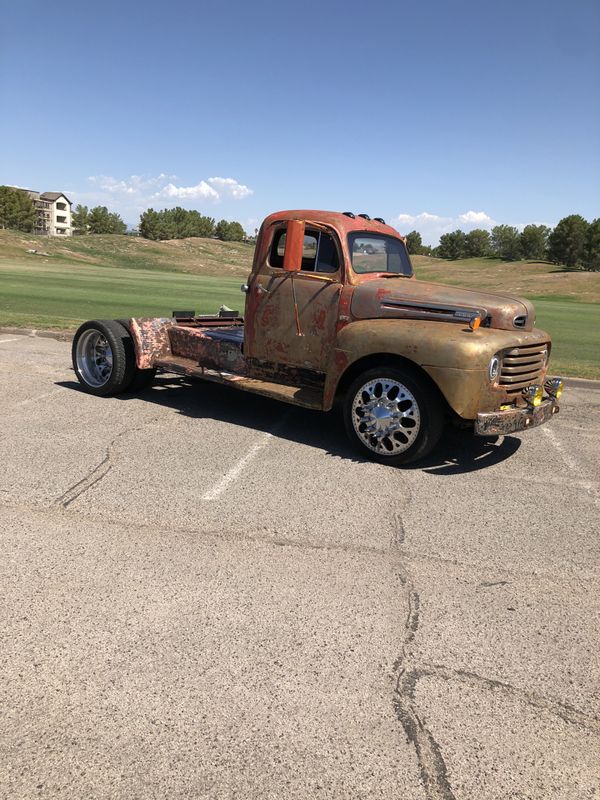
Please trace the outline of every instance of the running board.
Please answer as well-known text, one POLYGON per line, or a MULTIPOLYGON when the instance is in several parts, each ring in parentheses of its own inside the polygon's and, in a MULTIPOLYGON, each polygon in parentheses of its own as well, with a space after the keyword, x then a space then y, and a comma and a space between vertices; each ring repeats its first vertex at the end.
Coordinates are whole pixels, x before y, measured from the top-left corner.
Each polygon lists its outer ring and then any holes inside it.
POLYGON ((172 356, 168 359, 154 361, 154 365, 161 370, 230 386, 234 388, 260 395, 310 409, 323 410, 323 393, 319 390, 281 384, 193 365, 188 358, 172 356))

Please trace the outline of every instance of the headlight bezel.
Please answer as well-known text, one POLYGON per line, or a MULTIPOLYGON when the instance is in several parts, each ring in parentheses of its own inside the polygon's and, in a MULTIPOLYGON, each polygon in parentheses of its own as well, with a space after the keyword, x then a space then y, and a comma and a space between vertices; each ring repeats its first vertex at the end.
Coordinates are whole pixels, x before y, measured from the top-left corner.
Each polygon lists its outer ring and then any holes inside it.
POLYGON ((495 354, 490 360, 488 367, 488 377, 491 383, 497 383, 500 376, 501 368, 501 358, 500 354, 495 354))

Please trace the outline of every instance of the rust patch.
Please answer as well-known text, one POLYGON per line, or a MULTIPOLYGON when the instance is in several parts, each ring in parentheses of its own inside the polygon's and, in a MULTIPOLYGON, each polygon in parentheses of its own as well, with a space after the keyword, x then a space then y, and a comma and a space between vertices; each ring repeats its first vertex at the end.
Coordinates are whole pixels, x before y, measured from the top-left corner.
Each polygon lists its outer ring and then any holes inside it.
POLYGON ((132 318, 129 322, 135 350, 138 369, 145 369, 152 368, 157 360, 167 358, 171 353, 169 330, 177 324, 176 320, 169 318, 132 318))
POLYGON ((313 317, 313 324, 314 328, 321 331, 324 330, 327 317, 327 311, 324 307, 320 307, 315 310, 313 317))

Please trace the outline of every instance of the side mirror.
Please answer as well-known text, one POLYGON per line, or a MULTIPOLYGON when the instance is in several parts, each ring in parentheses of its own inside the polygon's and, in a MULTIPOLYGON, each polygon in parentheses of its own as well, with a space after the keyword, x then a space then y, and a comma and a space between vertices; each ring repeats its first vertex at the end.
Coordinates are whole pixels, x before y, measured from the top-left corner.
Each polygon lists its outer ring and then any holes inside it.
POLYGON ((301 271, 304 243, 305 222, 301 220, 289 220, 287 224, 286 238, 283 265, 284 270, 291 272, 301 271))

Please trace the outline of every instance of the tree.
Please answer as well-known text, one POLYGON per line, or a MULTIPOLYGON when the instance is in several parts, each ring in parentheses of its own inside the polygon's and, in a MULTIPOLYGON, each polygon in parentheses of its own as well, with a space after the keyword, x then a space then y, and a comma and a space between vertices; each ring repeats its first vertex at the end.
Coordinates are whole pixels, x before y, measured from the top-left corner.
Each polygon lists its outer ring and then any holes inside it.
POLYGON ((489 255, 491 246, 491 238, 489 232, 483 229, 475 229, 466 234, 466 255, 469 257, 482 257, 489 255))
POLYGON ((88 218, 88 229, 90 233, 99 234, 124 234, 126 231, 126 226, 121 217, 116 213, 109 212, 106 206, 97 206, 90 210, 88 218))
POLYGON ((214 219, 201 215, 197 210, 187 210, 180 207, 156 211, 151 208, 144 212, 140 218, 139 231, 141 236, 148 239, 161 240, 194 237, 209 237, 213 235, 215 228, 214 219))
POLYGON ((584 268, 591 271, 600 271, 600 218, 592 221, 587 230, 584 257, 584 268))
POLYGON ((158 239, 159 223, 159 213, 150 208, 143 212, 140 217, 139 230, 140 236, 149 239, 154 240, 158 239))
POLYGON ((422 249, 422 241, 421 234, 414 230, 406 234, 406 246, 408 251, 410 255, 420 254, 422 249))
POLYGON ((0 186, 0 228, 8 228, 28 232, 33 230, 36 217, 36 212, 35 207, 29 195, 25 191, 6 186, 0 186))
POLYGON ((560 220, 558 224, 550 234, 548 240, 548 256, 550 261, 557 264, 563 264, 572 268, 583 264, 589 224, 581 215, 570 215, 560 220))
POLYGON ((218 238, 224 241, 242 241, 245 237, 245 232, 241 224, 235 221, 229 222, 223 219, 218 222, 215 229, 215 233, 218 238))
POLYGON ((500 225, 493 228, 491 233, 492 247, 496 255, 506 261, 511 261, 519 259, 521 255, 520 238, 517 228, 506 225, 500 225))
POLYGON ((530 224, 525 227, 520 236, 520 243, 522 258, 530 260, 543 260, 546 256, 548 237, 550 230, 547 226, 530 224))
POLYGON ((203 216, 197 210, 192 210, 188 212, 187 231, 187 236, 194 237, 203 237, 207 238, 213 236, 215 229, 215 223, 214 219, 207 216, 203 216))
POLYGON ((442 258, 453 260, 464 258, 466 254, 466 236, 463 231, 459 230, 450 233, 444 234, 440 237, 440 242, 437 251, 437 255, 442 258))
POLYGON ((83 206, 78 204, 72 214, 72 223, 75 233, 80 234, 85 234, 88 232, 89 224, 89 211, 87 206, 83 206))

